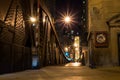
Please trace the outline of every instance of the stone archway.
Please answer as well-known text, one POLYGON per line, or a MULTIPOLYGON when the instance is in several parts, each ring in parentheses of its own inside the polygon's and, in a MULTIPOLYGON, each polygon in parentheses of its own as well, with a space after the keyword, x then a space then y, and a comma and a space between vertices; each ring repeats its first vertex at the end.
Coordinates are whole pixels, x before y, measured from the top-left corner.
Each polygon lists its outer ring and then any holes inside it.
POLYGON ((114 65, 119 65, 120 67, 120 13, 112 17, 107 21, 107 25, 109 26, 109 30, 111 35, 110 34, 111 40, 111 45, 112 43, 111 47, 112 49, 114 45, 114 49, 111 50, 113 50, 111 54, 112 54, 112 60, 114 65), (115 58, 116 60, 117 61, 114 60, 115 58), (113 33, 114 33, 114 34, 113 35, 113 33), (115 40, 112 40, 113 39, 115 40), (114 44, 113 45, 113 43, 114 43, 114 44))

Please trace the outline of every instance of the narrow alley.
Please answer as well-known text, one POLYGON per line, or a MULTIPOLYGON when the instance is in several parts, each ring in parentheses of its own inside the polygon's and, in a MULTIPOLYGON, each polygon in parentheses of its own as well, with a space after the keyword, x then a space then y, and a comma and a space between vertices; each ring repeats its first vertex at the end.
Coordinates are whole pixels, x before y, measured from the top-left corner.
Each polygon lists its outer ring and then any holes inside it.
MULTIPOLYGON (((112 79, 116 80, 120 80, 120 68, 117 67, 101 68, 92 69, 86 66, 75 66, 69 65, 68 67, 68 63, 66 67, 66 65, 62 66, 64 65, 60 66, 50 66, 44 67, 40 69, 36 70, 28 70, 20 72, 6 74, 0 75, 0 80, 114 80, 112 79)), ((70 62, 69 64, 71 64, 70 62)))

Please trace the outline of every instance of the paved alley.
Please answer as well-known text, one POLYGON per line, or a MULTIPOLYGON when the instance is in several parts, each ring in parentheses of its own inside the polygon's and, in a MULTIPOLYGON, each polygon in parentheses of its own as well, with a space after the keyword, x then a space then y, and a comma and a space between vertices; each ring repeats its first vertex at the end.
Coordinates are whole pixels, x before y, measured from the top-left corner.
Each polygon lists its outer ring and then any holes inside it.
POLYGON ((49 66, 42 68, 38 70, 28 70, 20 72, 12 73, 4 74, 0 75, 0 80, 120 80, 120 68, 102 68, 92 69, 88 67, 84 66, 78 66, 80 67, 72 66, 49 66))

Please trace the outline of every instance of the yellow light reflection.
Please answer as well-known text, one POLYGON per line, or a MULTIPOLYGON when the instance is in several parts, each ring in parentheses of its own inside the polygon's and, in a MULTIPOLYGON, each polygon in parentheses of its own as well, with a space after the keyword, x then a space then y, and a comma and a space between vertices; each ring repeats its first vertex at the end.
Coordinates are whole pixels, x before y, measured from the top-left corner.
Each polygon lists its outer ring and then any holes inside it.
POLYGON ((81 66, 81 63, 79 62, 75 62, 73 63, 69 63, 65 65, 66 67, 71 66, 75 67, 80 66, 81 66))

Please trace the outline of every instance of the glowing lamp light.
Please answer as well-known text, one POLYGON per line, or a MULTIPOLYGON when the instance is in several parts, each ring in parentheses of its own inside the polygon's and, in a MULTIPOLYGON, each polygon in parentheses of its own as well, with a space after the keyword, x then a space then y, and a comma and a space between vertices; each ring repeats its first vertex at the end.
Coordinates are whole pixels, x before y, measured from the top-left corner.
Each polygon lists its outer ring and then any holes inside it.
POLYGON ((45 22, 45 18, 43 18, 43 22, 45 22))
POLYGON ((32 22, 36 22, 36 18, 34 17, 30 17, 30 21, 32 22))
POLYGON ((65 51, 68 52, 68 48, 66 47, 65 46, 65 51))
POLYGON ((65 20, 66 23, 69 23, 71 20, 69 16, 66 16, 64 20, 65 20))
POLYGON ((80 49, 76 48, 74 49, 77 51, 80 49))
POLYGON ((38 66, 38 61, 39 63, 38 59, 39 61, 38 56, 33 56, 32 59, 32 68, 34 68, 38 66))
POLYGON ((77 43, 74 43, 74 46, 77 47, 78 46, 77 43))

